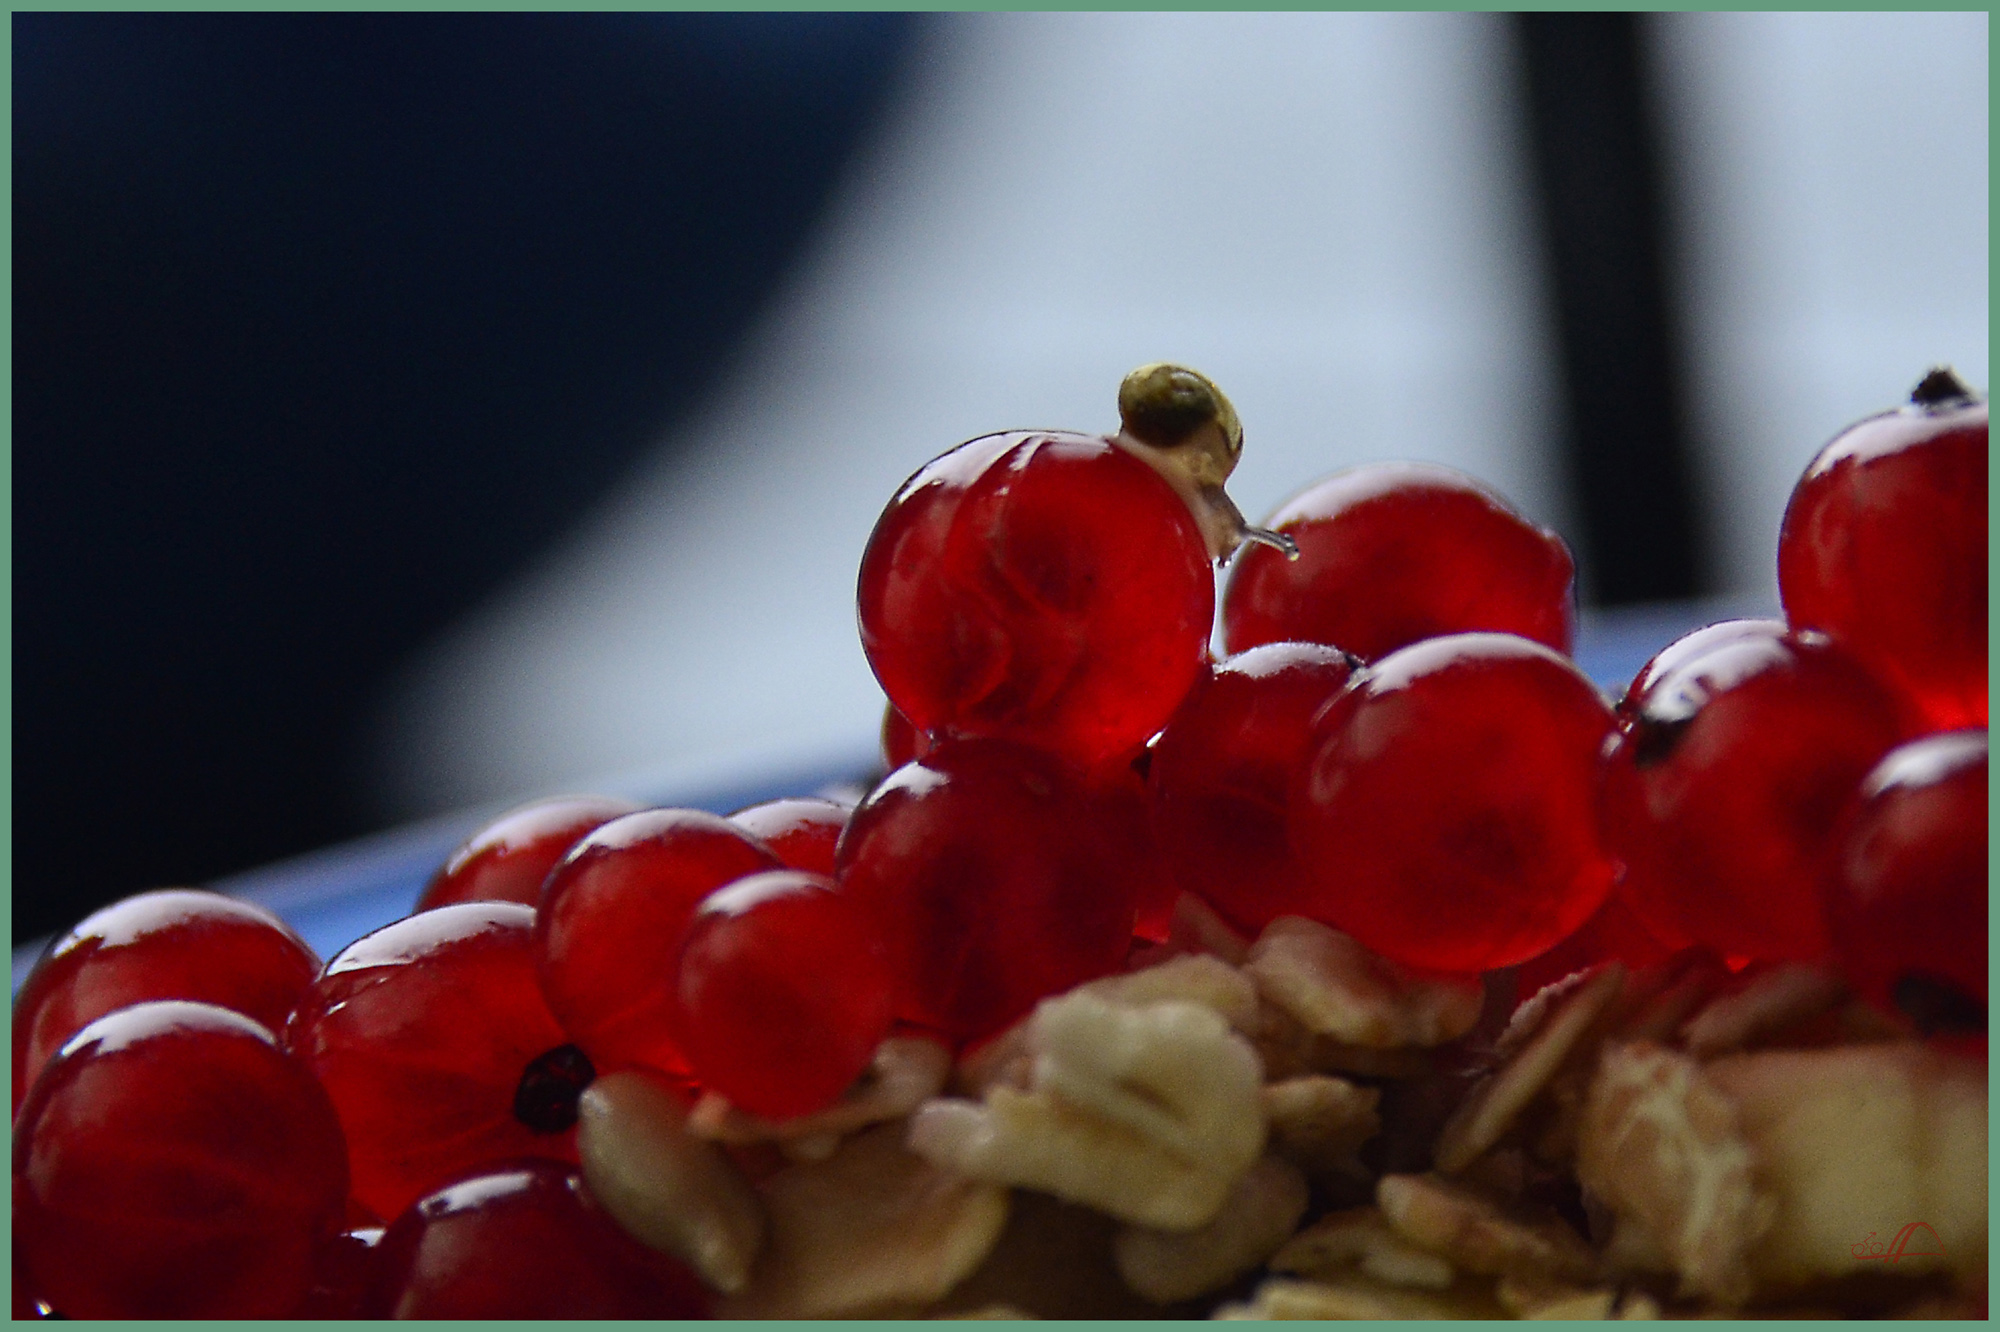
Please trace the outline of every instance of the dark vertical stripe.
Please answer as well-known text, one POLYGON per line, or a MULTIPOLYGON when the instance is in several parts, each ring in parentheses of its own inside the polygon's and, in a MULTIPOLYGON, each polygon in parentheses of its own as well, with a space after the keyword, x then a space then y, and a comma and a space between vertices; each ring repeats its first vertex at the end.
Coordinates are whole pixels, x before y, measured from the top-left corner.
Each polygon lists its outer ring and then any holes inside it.
POLYGON ((1543 13, 1515 15, 1514 26, 1523 58, 1533 154, 1558 314, 1567 403, 1566 446, 1581 519, 1580 542, 1590 598, 1600 606, 1683 597, 1703 591, 1703 530, 1686 436, 1678 347, 1668 302, 1659 172, 1644 59, 1645 19, 1629 13, 1543 13))

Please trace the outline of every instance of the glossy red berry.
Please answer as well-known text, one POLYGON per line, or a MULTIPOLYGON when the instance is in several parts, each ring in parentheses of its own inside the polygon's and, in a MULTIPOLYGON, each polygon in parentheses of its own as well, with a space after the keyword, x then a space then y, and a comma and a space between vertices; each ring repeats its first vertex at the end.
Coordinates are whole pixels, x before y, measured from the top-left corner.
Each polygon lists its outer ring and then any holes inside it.
POLYGON ((1573 560, 1561 537, 1522 518, 1488 487, 1445 467, 1408 462, 1365 465, 1330 476, 1292 498, 1269 519, 1269 525, 1298 542, 1299 558, 1290 562, 1271 548, 1246 548, 1233 566, 1222 601, 1223 642, 1231 655, 1271 641, 1298 640, 1337 646, 1370 662, 1423 638, 1469 631, 1516 633, 1567 654, 1574 638, 1573 560))
POLYGON ((219 1318, 284 1316, 296 1308, 313 1279, 315 1249, 340 1223, 349 1184, 340 1127, 327 1096, 306 1068, 284 1054, 267 1028, 242 1015, 207 1003, 149 1001, 102 1016, 78 1032, 48 1066, 15 1121, 13 1173, 15 1251, 37 1296, 74 1318, 219 1318))
POLYGON ((771 850, 739 826, 714 814, 688 809, 655 809, 632 814, 602 826, 577 844, 549 878, 535 930, 543 992, 560 1023, 601 1072, 638 1065, 676 1073, 685 1067, 673 1038, 675 968, 684 930, 698 903, 712 891, 747 875, 785 867, 771 850))
POLYGON ((679 961, 677 1025, 679 1045, 697 1079, 735 1104, 767 1119, 786 1119, 824 1109, 838 1099, 869 1064, 893 1019, 895 984, 881 925, 825 877, 791 869, 748 876, 707 896, 689 923, 679 961))
POLYGON ((1586 968, 1617 961, 1632 969, 1656 966, 1673 955, 1673 951, 1652 934, 1625 903, 1621 895, 1613 891, 1590 918, 1551 949, 1519 965, 1516 975, 1517 994, 1525 1001, 1541 989, 1586 968))
POLYGON ((378 1225, 351 1228, 324 1239, 315 1254, 313 1279, 294 1317, 305 1319, 359 1319, 365 1299, 375 1281, 380 1242, 385 1229, 378 1225))
POLYGON ((1944 370, 1921 383, 1909 406, 1864 420, 1835 438, 1810 464, 1789 501, 1779 538, 1778 577, 1785 613, 1792 626, 1823 631, 1916 704, 1930 729, 1985 727, 1987 720, 1987 404, 1944 370))
POLYGON ((1609 707, 1571 662, 1548 648, 1513 635, 1480 633, 1433 637, 1399 650, 1361 671, 1320 716, 1302 781, 1291 802, 1291 835, 1307 879, 1307 912, 1391 959, 1418 967, 1465 973, 1510 965, 1539 954, 1570 934, 1600 906, 1611 885, 1611 864, 1598 842, 1595 805, 1599 753, 1613 724, 1609 707))
POLYGON ((886 767, 891 770, 922 756, 929 748, 929 738, 917 730, 893 704, 885 704, 881 735, 881 744, 886 767))
POLYGON ((853 806, 821 797, 795 797, 773 800, 739 810, 729 816, 729 820, 764 844, 788 868, 829 876, 834 873, 834 850, 853 806))
POLYGON ((320 959, 278 916, 261 906, 206 891, 175 889, 137 894, 93 913, 50 946, 17 995, 13 1013, 13 1106, 16 1111, 42 1066, 77 1030, 106 1013, 146 999, 185 999, 212 1003, 245 1014, 272 1031, 280 1031, 300 996, 320 970, 320 959))
POLYGON ((1783 626, 1767 621, 1710 628, 1705 652, 1673 645, 1638 677, 1623 707, 1627 718, 1607 755, 1604 798, 1605 841, 1623 867, 1621 894, 1648 928, 1670 947, 1704 944, 1724 956, 1771 960, 1814 958, 1829 944, 1820 900, 1834 820, 1863 775, 1900 739, 1897 703, 1879 683, 1821 635, 1783 632, 1783 626))
POLYGON ((629 1238, 589 1197, 577 1170, 546 1162, 526 1161, 495 1167, 436 1190, 397 1218, 380 1240, 376 1279, 362 1307, 362 1317, 441 1319, 679 1319, 707 1317, 710 1300, 686 1268, 629 1238))
POLYGON ((1319 644, 1271 643, 1230 657, 1198 684, 1153 747, 1149 775, 1153 828, 1180 889, 1204 899, 1238 930, 1253 937, 1276 916, 1299 911, 1302 873, 1292 853, 1287 830, 1287 804, 1310 754, 1311 724, 1317 712, 1345 686, 1357 662, 1342 651, 1319 644))
POLYGON ((1828 920, 1838 962, 1856 991, 1885 1010, 1898 1011, 1922 1030, 1985 1032, 1988 991, 1988 748, 1985 730, 1935 734, 1895 748, 1867 775, 1836 831, 1827 898, 1828 920))
POLYGON ((354 943, 335 957, 301 1003, 287 1032, 287 1046, 316 1073, 332 1098, 349 1143, 354 1198, 375 1215, 391 1217, 444 1180, 495 1161, 536 1155, 574 1161, 575 1098, 589 1075, 544 1001, 537 979, 532 939, 535 911, 517 903, 475 902, 443 907, 400 920, 354 943))
POLYGON ((840 886, 884 924, 899 985, 899 1015, 967 1042, 994 1033, 1026 1013, 1037 1000, 1120 967, 1131 944, 1136 903, 1147 889, 1143 869, 1121 854, 1122 838, 1107 835, 1078 776, 1039 752, 1002 742, 957 741, 939 744, 923 759, 895 771, 858 807, 839 846, 840 886))
POLYGON ((465 901, 496 900, 538 906, 545 877, 577 841, 604 823, 640 809, 636 804, 609 796, 562 796, 536 801, 512 810, 481 829, 455 851, 425 889, 416 906, 418 911, 465 901))
POLYGON ((1193 514, 1167 481, 1140 459, 1102 438, 1057 432, 1015 432, 976 439, 938 458, 911 477, 886 507, 864 553, 859 580, 859 619, 864 650, 889 699, 920 732, 1015 739, 1088 766, 1137 749, 1166 722, 1202 668, 1213 618, 1214 588, 1208 549, 1193 514))

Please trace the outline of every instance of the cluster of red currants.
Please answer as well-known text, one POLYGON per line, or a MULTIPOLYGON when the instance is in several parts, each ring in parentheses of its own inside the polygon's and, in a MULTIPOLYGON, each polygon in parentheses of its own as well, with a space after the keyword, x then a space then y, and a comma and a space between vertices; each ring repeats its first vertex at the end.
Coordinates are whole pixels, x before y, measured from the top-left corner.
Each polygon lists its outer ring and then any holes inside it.
POLYGON ((919 470, 884 511, 860 567, 861 640, 887 695, 887 777, 855 808, 819 798, 778 801, 729 816, 573 797, 519 809, 471 839, 438 874, 411 915, 320 961, 268 911, 208 893, 148 893, 97 913, 51 947, 19 995, 14 1020, 16 1316, 699 1316, 709 1297, 690 1271, 621 1232, 589 1195, 577 1163, 578 1098, 597 1074, 636 1068, 772 1121, 813 1113, 840 1099, 899 1025, 966 1049, 1004 1030, 1046 997, 1142 960, 1185 892, 1252 934, 1282 914, 1316 918, 1412 969, 1465 973, 1514 968, 1528 987, 1611 957, 1641 964, 1695 946, 1742 964, 1832 956, 1857 990, 1918 1031, 1983 1046, 1985 1021, 1986 403, 1944 372, 1927 377, 1909 406, 1859 424, 1824 449, 1797 486, 1779 542, 1784 619, 1716 624, 1663 649, 1614 707, 1572 664, 1572 561, 1562 542, 1465 476, 1423 464, 1362 467, 1315 485, 1253 529, 1222 492, 1243 438, 1227 398, 1194 372, 1154 365, 1128 376, 1113 437, 1027 431, 975 439, 919 470), (1215 559, 1232 560, 1214 658, 1215 559))

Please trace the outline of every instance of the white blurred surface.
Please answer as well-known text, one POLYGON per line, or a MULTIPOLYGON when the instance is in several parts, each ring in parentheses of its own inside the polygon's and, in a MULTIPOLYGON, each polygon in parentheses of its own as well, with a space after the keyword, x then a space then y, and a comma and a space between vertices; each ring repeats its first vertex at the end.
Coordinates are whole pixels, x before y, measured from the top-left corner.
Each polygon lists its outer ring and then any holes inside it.
POLYGON ((718 399, 705 404, 674 457, 638 477, 528 579, 461 625, 417 666, 384 718, 380 765, 394 816, 564 788, 609 772, 657 765, 854 752, 874 734, 882 704, 853 627, 854 570, 877 513, 900 482, 930 457, 971 436, 1017 426, 1112 429, 1119 378, 1143 361, 1179 359, 1212 374, 1239 407, 1249 446, 1231 492, 1256 517, 1320 474, 1363 460, 1405 457, 1441 461, 1486 478, 1537 519, 1564 525, 1552 446, 1550 341, 1513 106, 1513 55, 1499 16, 1402 14, 1144 15, 948 15, 930 28, 915 89, 855 174, 822 236, 718 399))
POLYGON ((1665 135, 1685 296, 1693 427, 1717 539, 1717 590, 1775 595, 1776 533, 1789 492, 1811 457, 1846 424, 1901 403, 1929 367, 1948 363, 1983 391, 1988 378, 1988 25, 1985 13, 1706 13, 1658 18, 1665 135))

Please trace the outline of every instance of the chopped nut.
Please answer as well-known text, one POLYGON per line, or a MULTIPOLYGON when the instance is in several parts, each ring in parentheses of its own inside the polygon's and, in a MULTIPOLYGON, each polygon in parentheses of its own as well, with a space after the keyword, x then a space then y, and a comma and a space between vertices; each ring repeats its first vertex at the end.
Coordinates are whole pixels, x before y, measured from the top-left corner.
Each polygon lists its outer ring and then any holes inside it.
POLYGON ((1626 1226, 1636 1227, 1673 1265, 1687 1294, 1705 1295, 1736 1305, 1753 1291, 1747 1255, 1773 1222, 1774 1203, 1754 1188, 1749 1147, 1741 1132, 1734 1103, 1688 1056, 1644 1043, 1606 1046, 1588 1094, 1579 1128, 1578 1175, 1583 1186, 1617 1214, 1621 1239, 1626 1226))
POLYGON ((1483 1153, 1494 1146, 1572 1055, 1622 989, 1626 972, 1616 963, 1583 977, 1577 985, 1547 989, 1517 1012, 1517 1022, 1532 1009, 1547 1009, 1532 1015, 1532 1034, 1516 1037, 1513 1024, 1501 1038, 1502 1049, 1511 1049, 1511 1055, 1502 1067, 1475 1086, 1442 1130, 1436 1149, 1436 1169, 1451 1175, 1462 1171, 1483 1153))
POLYGON ((1759 974, 1742 990, 1713 1000, 1681 1028, 1682 1041, 1690 1052, 1704 1058, 1743 1049, 1831 1009, 1846 996, 1846 986, 1833 971, 1819 965, 1796 963, 1773 967, 1759 974))
POLYGON ((1160 1310, 1131 1291, 1115 1270, 1111 1249, 1120 1223, 1096 1211, 1030 1190, 1014 1193, 1008 1222, 991 1255, 932 1312, 967 1311, 997 1304, 1022 1310, 1029 1316, 1044 1319, 1128 1319, 1158 1317, 1160 1310))
POLYGON ((1238 1179, 1214 1217, 1198 1229, 1177 1231, 1127 1227, 1115 1237, 1113 1251, 1118 1272, 1133 1291, 1156 1304, 1167 1304, 1217 1290, 1265 1261, 1289 1236, 1307 1207, 1308 1191, 1304 1176, 1289 1162, 1266 1156, 1238 1179))
POLYGON ((995 1085, 981 1104, 951 1099, 932 1100, 909 1122, 911 1150, 975 1178, 1034 1188, 1099 1208, 1120 1219, 1165 1229, 1188 1229, 1205 1224, 1217 1212, 1235 1179, 1261 1155, 1265 1134, 1256 1055, 1214 1011, 1179 1000, 1128 1008, 1085 993, 1072 993, 1040 1004, 1027 1032, 1034 1058, 1030 1090, 995 1085))
POLYGON ((1377 1109, 1381 1096, 1379 1089, 1361 1087, 1342 1078, 1313 1074, 1265 1084, 1261 1091, 1272 1149, 1311 1173, 1344 1172, 1352 1165, 1356 1150, 1379 1131, 1381 1124, 1377 1109))
POLYGON ((934 1316, 934 1320, 993 1320, 1016 1321, 1034 1320, 1037 1316, 1006 1304, 989 1304, 968 1312, 939 1314, 934 1316))
POLYGON ((1385 1285, 1360 1276, 1349 1276, 1336 1281, 1310 1281, 1275 1277, 1261 1285, 1248 1305, 1229 1305, 1215 1314, 1216 1318, 1262 1320, 1490 1319, 1505 1316, 1496 1303, 1480 1287, 1472 1285, 1446 1292, 1425 1292, 1385 1285))
POLYGON ((1589 1290, 1580 1292, 1536 1306, 1519 1314, 1523 1320, 1602 1320, 1611 1317, 1616 1292, 1609 1290, 1589 1290))
POLYGON ((1498 1281, 1495 1290, 1496 1299, 1510 1314, 1522 1319, 1565 1320, 1572 1319, 1605 1319, 1611 1316, 1616 1296, 1615 1290, 1583 1288, 1568 1284, 1507 1275, 1498 1281))
POLYGON ((1615 1317, 1621 1320, 1658 1320, 1664 1317, 1663 1310, 1656 1299, 1642 1291, 1633 1291, 1626 1294, 1617 1306, 1615 1317))
POLYGON ((1465 1188, 1432 1175, 1387 1175, 1377 1183, 1377 1202, 1389 1224, 1406 1240, 1444 1256, 1463 1271, 1489 1275, 1513 1275, 1550 1280, 1587 1280, 1596 1273, 1595 1254, 1572 1228, 1552 1214, 1528 1222, 1505 1215, 1497 1205, 1465 1188))
POLYGON ((1906 1225, 1923 1224, 1904 1239, 1893 1270, 1898 1276, 1945 1269, 1963 1281, 1985 1282, 1988 1238, 1988 1155, 1987 1069, 1984 1061, 1954 1057, 1914 1041, 1799 1051, 1764 1051, 1728 1056, 1704 1067, 1705 1079, 1731 1101, 1751 1154, 1754 1183, 1775 1203, 1775 1218, 1748 1255, 1760 1289, 1784 1289, 1881 1265, 1857 1261, 1856 1247, 1876 1242, 1889 1251, 1906 1225))
POLYGON ((1466 1033, 1478 1019, 1483 992, 1479 982, 1461 977, 1419 975, 1374 954, 1353 939, 1322 924, 1299 917, 1281 917, 1271 923, 1252 947, 1245 967, 1263 997, 1298 1020, 1308 1031, 1350 1045, 1379 1049, 1407 1046, 1434 1046, 1466 1033))
POLYGON ((889 1123, 850 1137, 828 1161, 791 1167, 768 1180, 762 1191, 770 1223, 770 1243, 752 1271, 747 1288, 718 1305, 718 1318, 849 1318, 936 1301, 978 1267, 995 1245, 1008 1217, 1008 1191, 944 1171, 902 1149, 902 1125, 889 1123))
POLYGON ((1200 1004, 1220 1014, 1234 1029, 1247 1035, 1255 1034, 1259 1024, 1257 988, 1243 972, 1213 956, 1198 954, 1172 957, 1145 968, 1088 982, 1071 991, 1088 993, 1113 1003, 1134 1007, 1175 999, 1200 1004))
POLYGON ((765 1210, 748 1181, 716 1145, 693 1136, 686 1129, 687 1109, 671 1087, 647 1073, 626 1070, 595 1079, 578 1101, 577 1145, 582 1172, 592 1194, 628 1233, 651 1247, 682 1259, 715 1289, 727 1293, 741 1291, 765 1237, 765 1210))
POLYGON ((797 1159, 825 1159, 840 1137, 872 1124, 901 1118, 941 1090, 952 1068, 951 1052, 939 1042, 925 1037, 893 1036, 882 1042, 869 1066, 838 1102, 822 1111, 782 1121, 767 1120, 738 1109, 717 1093, 703 1092, 689 1117, 689 1129, 699 1136, 730 1144, 804 1142, 792 1155, 797 1159))
POLYGON ((1332 1279, 1355 1269, 1393 1286, 1433 1290, 1448 1290, 1456 1277, 1450 1262, 1401 1238, 1388 1224, 1378 1208, 1371 1206, 1332 1212, 1298 1233, 1270 1258, 1268 1265, 1274 1272, 1293 1273, 1317 1279, 1332 1279))

